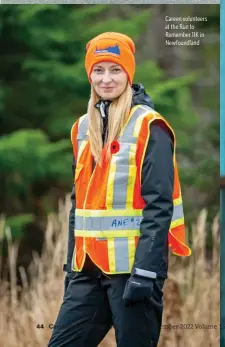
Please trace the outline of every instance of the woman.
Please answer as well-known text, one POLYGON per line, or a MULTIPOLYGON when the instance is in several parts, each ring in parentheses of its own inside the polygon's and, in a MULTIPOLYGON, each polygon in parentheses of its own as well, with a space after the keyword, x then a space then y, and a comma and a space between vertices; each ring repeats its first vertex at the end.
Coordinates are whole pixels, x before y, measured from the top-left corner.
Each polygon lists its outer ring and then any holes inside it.
POLYGON ((86 46, 85 66, 91 86, 91 95, 86 115, 79 118, 72 127, 71 136, 74 158, 73 162, 74 184, 72 195, 67 261, 63 268, 67 273, 65 280, 65 292, 62 304, 48 347, 97 347, 113 325, 115 329, 117 347, 141 347, 157 346, 162 322, 163 304, 163 288, 168 269, 168 247, 171 246, 173 253, 183 256, 190 255, 190 249, 185 243, 185 237, 182 201, 175 152, 176 143, 174 131, 165 119, 153 110, 153 105, 142 85, 132 84, 135 70, 135 44, 128 36, 117 33, 108 32, 95 37, 86 46))

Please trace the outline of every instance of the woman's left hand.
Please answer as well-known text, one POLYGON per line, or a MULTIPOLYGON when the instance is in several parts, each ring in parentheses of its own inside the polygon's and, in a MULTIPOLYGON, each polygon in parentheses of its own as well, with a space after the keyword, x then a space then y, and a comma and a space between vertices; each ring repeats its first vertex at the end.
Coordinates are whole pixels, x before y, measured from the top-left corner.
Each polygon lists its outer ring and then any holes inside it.
POLYGON ((146 299, 150 299, 152 295, 154 282, 156 280, 149 278, 145 278, 141 276, 135 274, 130 276, 130 277, 127 281, 124 291, 123 296, 124 303, 126 307, 130 306, 134 304, 145 300, 146 299))

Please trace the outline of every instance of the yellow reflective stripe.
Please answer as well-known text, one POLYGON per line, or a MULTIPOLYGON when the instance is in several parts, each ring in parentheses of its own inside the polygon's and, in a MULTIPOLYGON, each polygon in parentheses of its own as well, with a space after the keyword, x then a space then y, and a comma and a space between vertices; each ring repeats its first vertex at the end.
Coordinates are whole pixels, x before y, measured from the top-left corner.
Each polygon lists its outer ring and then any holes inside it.
POLYGON ((133 199, 134 187, 137 169, 135 161, 136 145, 137 144, 133 144, 130 148, 129 159, 129 168, 128 177, 127 192, 126 197, 127 195, 126 208, 132 208, 133 203, 133 199))
POLYGON ((106 204, 107 208, 112 208, 113 198, 113 192, 116 170, 116 163, 113 159, 115 158, 113 156, 112 158, 111 164, 110 166, 108 179, 107 186, 107 191, 106 204))
POLYGON ((171 229, 181 225, 184 224, 184 217, 181 218, 176 220, 175 220, 171 222, 170 227, 171 229))
POLYGON ((108 252, 109 269, 110 272, 114 272, 116 271, 115 256, 115 249, 114 238, 112 238, 107 240, 108 252))
POLYGON ((134 261, 136 247, 135 246, 135 239, 134 237, 132 238, 128 238, 128 243, 129 259, 129 271, 133 270, 132 269, 132 268, 134 261))
POLYGON ((136 166, 136 150, 137 144, 135 143, 130 145, 129 160, 129 165, 136 166))
POLYGON ((77 123, 78 122, 75 122, 72 127, 71 130, 70 135, 72 144, 75 142, 73 141, 77 139, 73 139, 72 134, 73 134, 73 130, 75 127, 77 123))
MULTIPOLYGON (((85 249, 85 238, 83 241, 83 250, 84 254, 83 252, 83 258, 82 263, 80 267, 82 269, 84 265, 86 259, 86 255, 87 253, 85 249)), ((77 267, 78 269, 78 266, 77 267)))
POLYGON ((133 204, 134 186, 136 174, 137 169, 136 166, 129 166, 128 183, 127 188, 127 192, 126 197, 127 195, 126 206, 127 208, 131 208, 133 204))
POLYGON ((79 160, 82 154, 84 149, 87 144, 88 141, 84 140, 81 142, 81 143, 78 153, 77 162, 79 162, 79 160))
POLYGON ((71 270, 76 270, 76 245, 75 243, 74 247, 72 259, 72 266, 71 270))
POLYGON ((153 114, 155 117, 156 112, 152 109, 148 108, 150 109, 143 107, 141 104, 139 107, 146 111, 147 112, 145 112, 140 116, 138 118, 136 122, 133 134, 134 137, 138 137, 142 124, 142 122, 145 116, 151 114, 153 114))
POLYGON ((182 204, 182 197, 180 197, 178 198, 173 200, 174 207, 175 206, 176 206, 180 204, 182 204))
POLYGON ((85 165, 78 162, 76 167, 75 170, 75 181, 76 181, 80 173, 84 166, 85 165))
POLYGON ((114 216, 124 216, 124 217, 128 216, 132 217, 131 216, 135 217, 136 216, 142 216, 142 209, 137 209, 127 208, 129 209, 114 210, 116 209, 104 210, 99 210, 81 209, 77 209, 75 210, 75 214, 76 216, 87 217, 95 217, 114 216))
POLYGON ((140 236, 140 231, 139 229, 133 230, 125 230, 107 231, 102 231, 96 230, 92 231, 80 230, 75 229, 74 232, 75 236, 90 237, 97 237, 108 238, 119 237, 123 237, 140 236))

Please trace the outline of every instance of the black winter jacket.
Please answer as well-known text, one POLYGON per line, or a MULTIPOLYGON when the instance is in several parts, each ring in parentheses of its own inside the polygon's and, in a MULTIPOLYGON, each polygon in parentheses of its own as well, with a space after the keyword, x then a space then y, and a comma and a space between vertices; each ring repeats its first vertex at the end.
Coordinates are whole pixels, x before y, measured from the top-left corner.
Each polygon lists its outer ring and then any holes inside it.
MULTIPOLYGON (((140 224, 140 238, 136 250, 133 268, 135 267, 150 271, 156 272, 158 277, 167 278, 168 266, 168 234, 173 212, 173 199, 172 199, 174 179, 173 156, 174 145, 171 134, 161 121, 156 120, 150 126, 150 137, 143 164, 142 172, 141 193, 146 205, 143 210, 143 218, 140 224)), ((71 271, 71 265, 74 246, 74 225, 75 217, 74 217, 76 205, 75 189, 74 184, 71 195, 72 205, 69 218, 69 235, 68 240, 67 263, 64 267, 64 271, 71 271)), ((140 84, 132 84, 133 92, 132 107, 138 104, 147 105, 154 108, 151 98, 145 92, 144 87, 140 84)), ((103 102, 106 117, 103 118, 103 142, 106 141, 107 133, 108 113, 107 113, 110 102, 103 102)), ((74 178, 75 168, 75 162, 73 157, 72 172, 74 178)), ((100 103, 96 103, 97 109, 100 103)))

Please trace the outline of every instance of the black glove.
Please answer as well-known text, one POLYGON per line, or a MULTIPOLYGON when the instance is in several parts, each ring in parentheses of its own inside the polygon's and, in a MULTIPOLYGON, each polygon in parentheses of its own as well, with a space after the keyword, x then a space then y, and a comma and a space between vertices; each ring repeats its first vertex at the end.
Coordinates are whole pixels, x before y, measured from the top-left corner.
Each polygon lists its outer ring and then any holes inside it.
POLYGON ((154 281, 156 277, 156 273, 154 272, 144 270, 136 268, 135 267, 134 272, 127 281, 124 291, 123 296, 123 300, 126 307, 134 305, 134 304, 145 300, 151 298, 153 290, 154 281))

